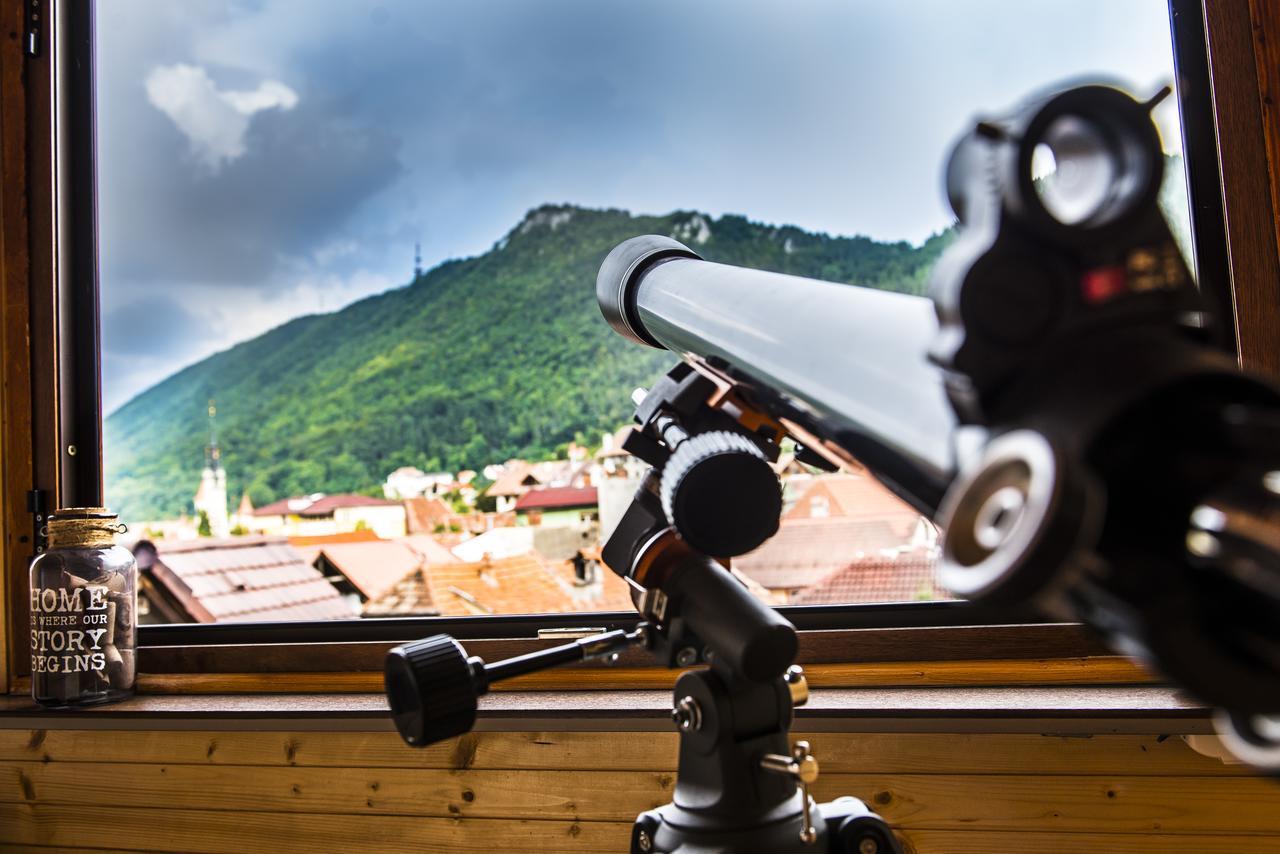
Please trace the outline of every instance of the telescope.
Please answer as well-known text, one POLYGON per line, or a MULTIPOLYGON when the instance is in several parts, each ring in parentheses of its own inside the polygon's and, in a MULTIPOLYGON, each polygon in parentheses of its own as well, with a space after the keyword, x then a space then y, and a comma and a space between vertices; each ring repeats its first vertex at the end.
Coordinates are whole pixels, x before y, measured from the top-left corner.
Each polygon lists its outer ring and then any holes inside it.
MULTIPOLYGON (((941 527, 938 582, 968 600, 1085 624, 1215 709, 1224 742, 1263 771, 1280 772, 1280 398, 1270 383, 1244 372, 1221 346, 1212 310, 1200 292, 1156 203, 1165 162, 1151 111, 1168 89, 1143 102, 1110 85, 1083 85, 1037 97, 1003 116, 979 120, 956 143, 946 169, 946 190, 959 230, 933 272, 926 298, 713 263, 668 236, 640 236, 616 246, 601 266, 595 290, 604 319, 624 337, 681 357, 666 377, 634 395, 636 427, 623 447, 652 468, 602 552, 604 563, 630 583, 643 623, 634 634, 613 633, 607 644, 641 643, 669 667, 709 666, 682 674, 675 687, 672 716, 682 736, 673 803, 640 815, 632 831, 632 852, 721 851, 901 851, 886 823, 854 797, 815 805, 806 790, 819 768, 807 744, 787 742, 793 707, 808 697, 791 623, 752 597, 728 567, 778 530, 780 486, 770 466, 787 438, 796 443, 798 460, 828 470, 859 464, 941 527)), ((403 646, 389 657, 388 691, 401 733, 420 735, 423 720, 448 720, 432 732, 442 738, 468 729, 489 668, 446 637, 403 646)), ((580 649, 542 652, 548 665, 580 655, 580 649)))

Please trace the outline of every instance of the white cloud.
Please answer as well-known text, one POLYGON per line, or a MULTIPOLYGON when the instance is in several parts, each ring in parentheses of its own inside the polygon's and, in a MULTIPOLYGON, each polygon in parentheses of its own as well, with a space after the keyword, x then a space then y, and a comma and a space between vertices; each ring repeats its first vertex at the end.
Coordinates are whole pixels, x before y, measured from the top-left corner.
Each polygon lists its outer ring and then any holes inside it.
POLYGON ((220 90, 202 67, 179 63, 155 68, 147 75, 145 86, 149 102, 168 117, 188 139, 194 155, 213 170, 245 153, 245 135, 251 118, 255 113, 269 109, 291 110, 298 102, 298 96, 290 87, 276 80, 263 80, 256 89, 246 91, 220 90))

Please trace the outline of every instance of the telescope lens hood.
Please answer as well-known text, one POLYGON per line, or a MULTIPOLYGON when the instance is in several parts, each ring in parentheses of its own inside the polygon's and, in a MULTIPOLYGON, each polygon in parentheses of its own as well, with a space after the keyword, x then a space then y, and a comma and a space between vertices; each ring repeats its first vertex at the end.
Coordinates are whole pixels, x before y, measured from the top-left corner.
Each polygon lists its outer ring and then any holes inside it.
POLYGON ((599 307, 608 324, 622 336, 636 342, 660 349, 667 349, 646 331, 638 316, 635 291, 643 274, 657 262, 671 258, 687 258, 701 260, 697 254, 676 240, 660 235, 646 235, 626 240, 614 248, 604 259, 597 277, 596 290, 599 307))

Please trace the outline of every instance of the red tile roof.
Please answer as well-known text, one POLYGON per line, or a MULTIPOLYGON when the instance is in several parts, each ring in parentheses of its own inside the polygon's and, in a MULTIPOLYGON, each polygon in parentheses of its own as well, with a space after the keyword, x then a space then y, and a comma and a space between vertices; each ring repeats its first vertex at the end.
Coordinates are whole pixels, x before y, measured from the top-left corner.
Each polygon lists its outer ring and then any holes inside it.
POLYGON ((288 543, 299 555, 306 564, 314 566, 324 546, 330 544, 354 542, 368 542, 380 539, 375 531, 366 529, 323 535, 289 536, 288 543))
POLYGON ((909 539, 892 521, 838 518, 784 519, 778 533, 757 550, 732 560, 732 566, 771 590, 784 590, 808 587, 817 583, 832 572, 861 557, 877 553, 882 549, 898 547, 909 539))
POLYGON ((543 510, 593 507, 598 505, 597 489, 593 487, 551 487, 529 490, 517 501, 514 508, 517 512, 532 510, 543 510))
POLYGON ((297 535, 288 537, 288 544, 296 549, 300 547, 321 547, 333 544, 376 541, 382 539, 371 528, 330 534, 314 535, 297 535))
POLYGON ((631 598, 630 585, 601 562, 595 561, 592 581, 584 585, 576 576, 573 560, 550 563, 549 567, 564 589, 568 591, 575 611, 618 611, 631 612, 636 610, 631 598))
POLYGON ((461 562, 447 546, 434 537, 426 534, 411 534, 398 540, 416 553, 428 564, 455 563, 461 562))
POLYGON ((863 558, 837 570, 815 585, 793 594, 789 603, 799 605, 867 603, 876 602, 905 602, 955 598, 934 581, 935 553, 932 549, 922 549, 889 557, 879 556, 863 558))
POLYGON ((398 501, 351 494, 338 494, 336 495, 324 495, 314 499, 308 496, 296 497, 282 499, 254 510, 254 515, 259 517, 270 516, 285 516, 320 517, 332 515, 337 508, 376 506, 396 506, 402 503, 398 501))
POLYGON ((417 497, 405 500, 407 530, 411 533, 432 533, 438 525, 447 525, 451 518, 455 515, 453 510, 438 498, 417 497))
POLYGON ((347 602, 316 569, 306 564, 282 537, 236 537, 219 540, 204 539, 178 542, 141 541, 133 547, 141 569, 184 609, 189 620, 200 622, 222 622, 272 620, 319 620, 344 619, 356 616, 347 602))
POLYGON ((414 570, 385 595, 366 604, 364 616, 380 616, 434 613, 450 616, 489 614, 521 614, 564 613, 578 610, 571 595, 539 556, 533 553, 498 560, 424 566, 414 570))
POLYGON ((787 519, 824 518, 841 518, 885 521, 895 529, 902 531, 904 538, 910 536, 922 515, 868 475, 854 474, 835 474, 816 477, 783 517, 787 519))
POLYGON ((319 559, 325 561, 345 577, 367 599, 377 598, 392 589, 398 581, 422 563, 421 555, 399 541, 377 540, 369 542, 342 543, 325 545, 320 552, 319 559))

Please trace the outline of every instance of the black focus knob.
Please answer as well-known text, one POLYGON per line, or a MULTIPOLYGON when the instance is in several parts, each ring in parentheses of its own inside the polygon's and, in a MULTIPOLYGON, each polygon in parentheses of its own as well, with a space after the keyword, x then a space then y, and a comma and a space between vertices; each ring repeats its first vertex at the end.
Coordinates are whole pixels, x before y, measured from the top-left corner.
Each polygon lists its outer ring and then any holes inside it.
POLYGON ((763 452, 747 437, 727 431, 713 431, 695 435, 680 443, 664 467, 660 487, 661 503, 668 520, 693 548, 712 557, 731 557, 744 554, 758 547, 778 530, 782 504, 781 485, 763 452))
POLYGON ((479 659, 469 660, 463 647, 449 635, 435 635, 391 649, 385 659, 385 689, 397 729, 408 744, 420 747, 469 732, 475 722, 478 697, 488 689, 483 676, 483 663, 479 659))

